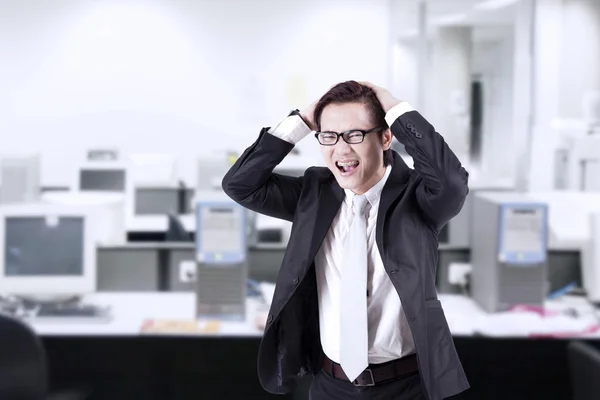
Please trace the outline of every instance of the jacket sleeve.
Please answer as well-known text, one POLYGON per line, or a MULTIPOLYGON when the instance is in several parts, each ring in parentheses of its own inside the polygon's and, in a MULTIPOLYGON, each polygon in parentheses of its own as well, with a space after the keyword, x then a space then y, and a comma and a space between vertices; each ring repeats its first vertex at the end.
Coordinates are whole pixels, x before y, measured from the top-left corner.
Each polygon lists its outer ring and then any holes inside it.
POLYGON ((451 219, 459 213, 465 201, 468 191, 468 173, 462 165, 458 158, 449 147, 442 136, 435 129, 421 114, 414 110, 401 114, 390 126, 392 134, 404 145, 407 152, 413 159, 415 169, 422 178, 416 193, 418 205, 434 229, 439 230, 451 219))
POLYGON ((302 187, 303 177, 294 177, 273 173, 274 168, 286 157, 295 145, 271 134, 265 127, 260 133, 258 139, 248 148, 242 154, 224 177, 222 181, 222 187, 225 193, 236 202, 246 208, 265 215, 289 221, 293 220, 302 187))

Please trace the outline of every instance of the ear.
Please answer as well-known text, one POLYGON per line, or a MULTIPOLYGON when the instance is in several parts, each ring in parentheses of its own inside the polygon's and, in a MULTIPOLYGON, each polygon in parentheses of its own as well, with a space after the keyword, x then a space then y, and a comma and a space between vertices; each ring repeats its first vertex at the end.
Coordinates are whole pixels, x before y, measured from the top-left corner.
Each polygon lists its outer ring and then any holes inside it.
POLYGON ((383 132, 381 137, 383 150, 387 150, 391 147, 393 136, 390 129, 388 128, 383 132))

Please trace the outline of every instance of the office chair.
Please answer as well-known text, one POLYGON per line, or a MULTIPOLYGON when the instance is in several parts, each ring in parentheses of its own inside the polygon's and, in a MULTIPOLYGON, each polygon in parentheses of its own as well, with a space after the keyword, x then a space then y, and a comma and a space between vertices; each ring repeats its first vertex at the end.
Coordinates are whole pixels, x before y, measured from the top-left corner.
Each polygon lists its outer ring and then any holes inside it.
POLYGON ((40 340, 32 329, 23 321, 5 314, 0 313, 0 399, 39 400, 65 400, 84 399, 86 394, 75 392, 48 393, 48 382, 45 350, 40 340))
POLYGON ((600 350, 584 342, 578 341, 573 341, 568 344, 568 359, 573 395, 572 400, 596 400, 600 398, 600 350))
POLYGON ((44 349, 41 342, 31 328, 21 321, 7 315, 0 314, 0 399, 45 399, 47 391, 46 361, 44 349))

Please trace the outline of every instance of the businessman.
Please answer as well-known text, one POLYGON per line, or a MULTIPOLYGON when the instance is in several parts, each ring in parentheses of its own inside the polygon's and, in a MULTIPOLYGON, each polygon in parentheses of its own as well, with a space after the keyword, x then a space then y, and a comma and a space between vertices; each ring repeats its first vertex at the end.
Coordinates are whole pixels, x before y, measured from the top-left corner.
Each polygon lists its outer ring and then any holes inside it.
POLYGON ((294 390, 299 378, 307 374, 313 374, 309 397, 314 400, 341 399, 439 400, 464 391, 469 385, 456 352, 444 313, 436 294, 435 281, 439 230, 461 210, 468 191, 468 174, 442 137, 426 119, 406 102, 398 100, 387 90, 366 82, 347 81, 334 86, 316 102, 301 112, 296 110, 274 127, 262 129, 257 139, 240 157, 223 179, 222 188, 236 202, 253 211, 293 222, 291 235, 278 277, 258 356, 258 378, 267 392, 283 394, 294 390), (327 167, 311 167, 300 177, 283 176, 272 172, 298 141, 310 136, 319 148, 327 167), (414 170, 408 167, 397 153, 390 149, 393 136, 400 141, 414 161, 414 170))

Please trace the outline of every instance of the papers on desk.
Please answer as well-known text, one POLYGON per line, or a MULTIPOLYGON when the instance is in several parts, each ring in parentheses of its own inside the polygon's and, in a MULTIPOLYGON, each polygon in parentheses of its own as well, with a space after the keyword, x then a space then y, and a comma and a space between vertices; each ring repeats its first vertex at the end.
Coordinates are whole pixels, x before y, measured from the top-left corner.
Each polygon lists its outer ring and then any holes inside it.
MULTIPOLYGON (((496 337, 565 337, 588 336, 600 337, 597 311, 582 298, 570 296, 564 296, 558 299, 547 301, 543 308, 527 307, 516 307, 511 311, 495 313, 487 313, 480 308, 472 298, 460 295, 440 295, 451 333, 458 336, 478 334, 485 336, 496 337)), ((276 284, 267 282, 260 282, 259 287, 263 294, 267 307, 271 304, 276 284)), ((263 314, 257 316, 257 320, 266 320, 267 313, 265 309, 263 314)))
POLYGON ((439 298, 442 303, 452 336, 466 336, 479 335, 493 337, 527 337, 531 338, 546 337, 557 338, 580 337, 600 337, 600 312, 590 305, 585 298, 567 295, 560 298, 545 301, 544 308, 540 307, 525 306, 515 307, 510 311, 494 313, 487 313, 471 298, 463 295, 451 294, 440 294, 439 298))
POLYGON ((582 336, 595 333, 598 329, 598 324, 590 319, 563 315, 555 316, 544 316, 531 312, 507 312, 488 316, 482 319, 481 324, 476 328, 476 332, 485 336, 506 337, 514 336, 545 337, 569 337, 582 336))
POLYGON ((565 338, 570 337, 597 336, 600 332, 597 313, 593 307, 573 300, 564 302, 560 301, 549 301, 542 307, 534 307, 528 306, 516 307, 509 311, 493 314, 487 314, 479 318, 475 332, 485 336, 506 337, 512 336, 565 338))
POLYGON ((150 319, 143 322, 141 329, 141 333, 156 334, 218 334, 221 330, 221 322, 217 320, 211 321, 185 320, 156 320, 150 319))

